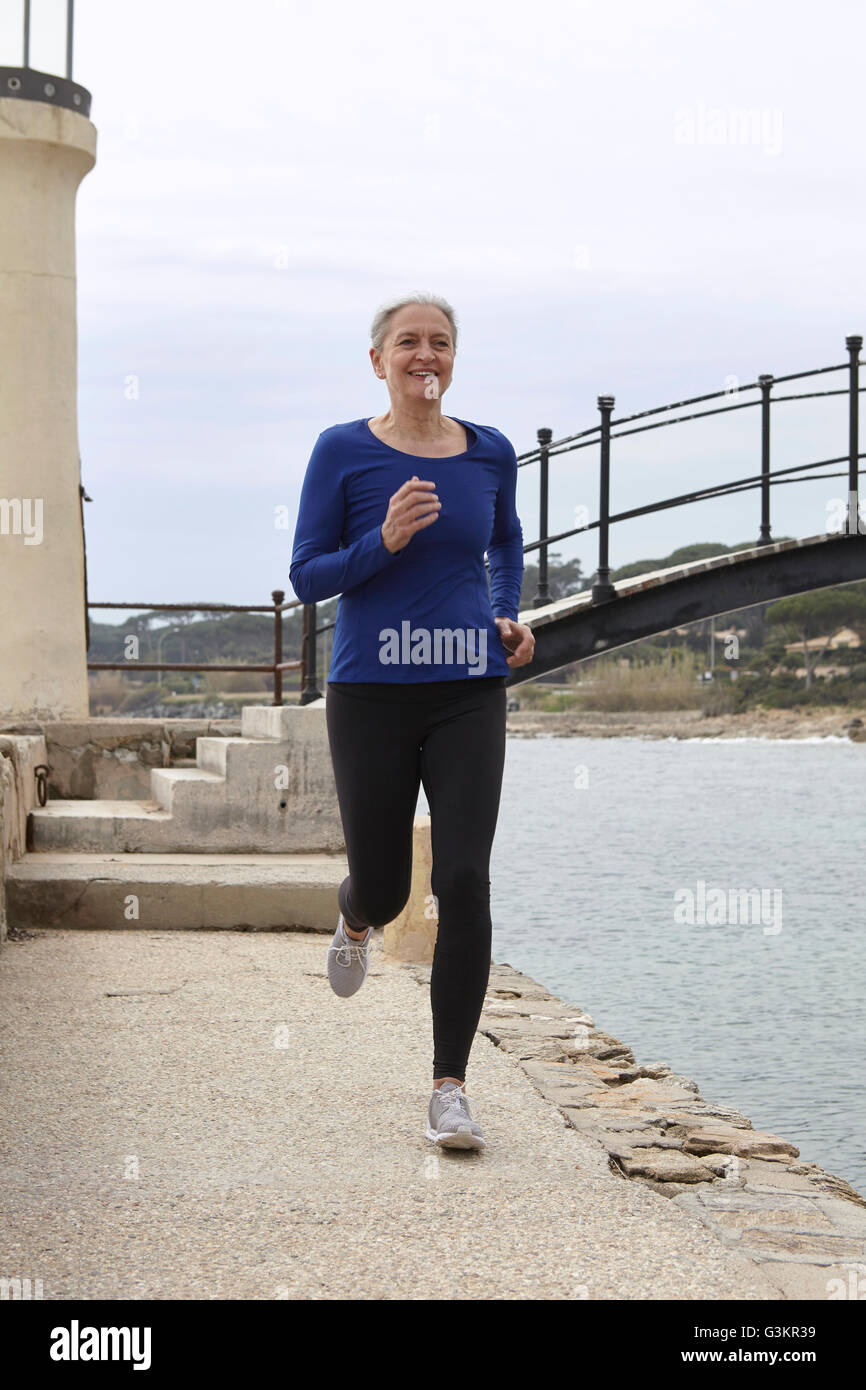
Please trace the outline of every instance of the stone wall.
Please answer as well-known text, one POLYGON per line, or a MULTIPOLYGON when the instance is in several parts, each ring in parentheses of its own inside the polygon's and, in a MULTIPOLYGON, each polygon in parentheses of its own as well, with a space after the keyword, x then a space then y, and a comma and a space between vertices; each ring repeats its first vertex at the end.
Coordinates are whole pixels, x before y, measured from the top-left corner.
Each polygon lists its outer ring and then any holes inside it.
POLYGON ((128 718, 89 718, 76 721, 42 722, 7 726, 8 733, 44 736, 47 755, 43 760, 49 765, 49 799, 136 800, 151 797, 150 772, 153 767, 195 765, 195 738, 206 736, 238 736, 241 730, 240 720, 133 719, 128 718))
POLYGON ((40 735, 18 735, 0 734, 0 944, 6 940, 7 926, 5 891, 6 867, 21 858, 25 852, 27 841, 27 818, 30 811, 38 802, 35 768, 39 764, 47 762, 45 739, 40 735))

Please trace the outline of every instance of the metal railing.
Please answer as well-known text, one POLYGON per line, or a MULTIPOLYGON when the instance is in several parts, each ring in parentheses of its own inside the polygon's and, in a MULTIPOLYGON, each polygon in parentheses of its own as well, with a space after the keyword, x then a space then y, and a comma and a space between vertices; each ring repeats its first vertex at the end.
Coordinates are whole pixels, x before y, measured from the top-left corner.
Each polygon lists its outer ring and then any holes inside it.
MULTIPOLYGON (((540 468, 539 493, 539 539, 524 545, 524 554, 538 550, 538 583, 532 606, 549 604, 548 547, 578 534, 598 528, 598 566, 591 590, 593 603, 609 602, 617 596, 610 579, 609 542, 610 527, 618 522, 707 499, 760 488, 761 512, 757 545, 772 543, 770 532, 770 487, 778 484, 813 480, 808 477, 786 476, 847 462, 848 493, 845 534, 863 534, 858 502, 859 466, 859 391, 859 354, 864 338, 852 334, 845 339, 849 362, 777 377, 763 373, 756 382, 736 387, 736 393, 759 390, 760 397, 626 429, 617 428, 648 417, 732 395, 727 389, 612 419, 615 397, 603 394, 596 399, 601 418, 598 425, 553 442, 550 428, 537 429, 538 448, 518 456, 518 469, 538 461, 540 468), (630 435, 754 406, 761 406, 761 472, 610 515, 611 441, 630 435), (770 406, 786 401, 848 394, 849 400, 847 454, 770 472, 770 406), (548 534, 549 458, 595 445, 599 446, 599 519, 552 535, 548 534), (773 385, 847 369, 848 387, 771 397, 773 385)), ((818 473, 815 478, 840 477, 846 473, 818 473)))
POLYGON ((283 705, 282 672, 300 670, 300 703, 305 704, 321 696, 316 684, 316 635, 332 624, 313 631, 316 605, 302 605, 299 600, 284 602, 285 591, 273 590, 271 605, 213 604, 152 604, 121 602, 87 602, 87 609, 133 609, 151 612, 241 612, 250 613, 269 612, 274 615, 274 660, 268 664, 195 662, 143 662, 133 659, 116 662, 87 661, 87 671, 108 670, 206 672, 213 671, 270 673, 274 680, 273 705, 283 705), (302 630, 302 653, 300 659, 283 661, 282 614, 296 607, 303 607, 302 630))
MULTIPOLYGON (((65 37, 65 78, 72 80, 73 51, 74 11, 74 0, 66 0, 65 37)), ((23 39, 22 44, 22 66, 26 68, 30 66, 31 44, 31 0, 22 0, 23 39)))

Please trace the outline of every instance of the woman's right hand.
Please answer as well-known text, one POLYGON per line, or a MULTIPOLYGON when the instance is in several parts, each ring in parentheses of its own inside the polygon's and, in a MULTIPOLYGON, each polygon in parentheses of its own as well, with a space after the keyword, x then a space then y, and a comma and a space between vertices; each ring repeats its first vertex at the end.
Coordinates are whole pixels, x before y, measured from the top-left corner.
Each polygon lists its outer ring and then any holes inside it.
POLYGON ((390 553, 396 553, 404 548, 414 534, 437 519, 441 504, 435 492, 435 482, 420 479, 414 474, 412 479, 405 482, 390 499, 387 515, 381 527, 382 542, 390 553))

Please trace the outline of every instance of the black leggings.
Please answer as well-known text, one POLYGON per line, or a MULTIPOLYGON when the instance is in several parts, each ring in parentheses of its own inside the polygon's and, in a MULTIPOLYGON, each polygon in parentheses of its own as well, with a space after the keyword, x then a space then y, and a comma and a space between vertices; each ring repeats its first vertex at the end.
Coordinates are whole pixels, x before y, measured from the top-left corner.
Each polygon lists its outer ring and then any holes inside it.
POLYGON ((348 927, 357 931, 387 924, 399 914, 408 900, 411 880, 413 825, 421 781, 431 810, 432 888, 437 903, 438 927, 430 981, 434 1052, 432 1077, 464 1077, 489 978, 492 936, 489 896, 489 862, 499 808, 505 750, 505 675, 412 683, 329 682, 326 689, 326 721, 349 870, 339 889, 339 906, 348 927))

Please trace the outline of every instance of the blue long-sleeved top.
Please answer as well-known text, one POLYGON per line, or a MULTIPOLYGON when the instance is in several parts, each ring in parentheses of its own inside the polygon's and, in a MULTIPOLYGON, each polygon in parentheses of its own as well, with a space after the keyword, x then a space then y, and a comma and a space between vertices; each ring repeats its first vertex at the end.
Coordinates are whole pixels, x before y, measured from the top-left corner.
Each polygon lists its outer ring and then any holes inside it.
POLYGON ((328 681, 405 683, 508 674, 507 653, 493 619, 502 616, 517 619, 524 564, 522 527, 516 511, 517 460, 512 444, 497 428, 463 421, 470 446, 460 455, 433 458, 410 455, 380 441, 364 418, 326 428, 315 442, 302 487, 289 576, 296 596, 306 604, 339 595, 328 676, 328 681), (433 481, 441 506, 435 521, 415 532, 401 550, 392 554, 383 543, 381 532, 391 496, 412 476, 433 481), (489 593, 484 561, 485 549, 491 566, 489 593))

